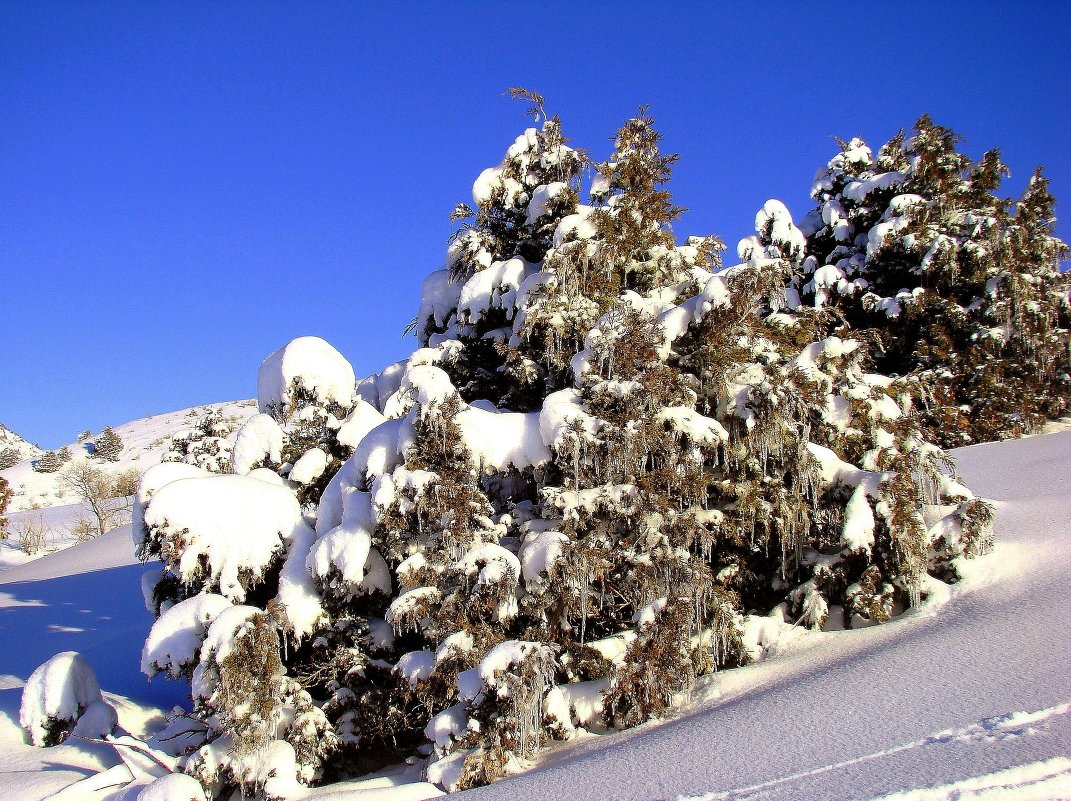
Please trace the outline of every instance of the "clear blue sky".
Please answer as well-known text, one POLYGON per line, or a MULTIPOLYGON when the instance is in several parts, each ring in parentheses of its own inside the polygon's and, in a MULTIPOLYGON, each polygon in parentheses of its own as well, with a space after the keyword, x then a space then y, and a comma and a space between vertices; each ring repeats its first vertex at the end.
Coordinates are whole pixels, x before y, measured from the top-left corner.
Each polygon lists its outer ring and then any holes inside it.
POLYGON ((399 335, 416 310, 421 277, 440 266, 450 228, 448 213, 526 125, 522 105, 501 96, 508 85, 540 90, 577 143, 603 159, 613 130, 642 103, 650 104, 668 150, 681 153, 673 188, 677 202, 690 208, 677 235, 720 233, 730 244, 750 231, 755 211, 769 197, 781 198, 797 216, 806 211, 812 173, 837 150, 831 137, 861 136, 876 146, 924 112, 965 135, 972 156, 999 145, 1013 172, 1006 194, 1018 194, 1035 163, 1046 165, 1062 219, 1057 233, 1071 240, 1071 4, 991 3, 619 3, 264 3, 24 2, 0 6, 0 421, 46 448, 73 440, 78 431, 197 404, 252 396, 261 358, 296 335, 317 334, 334 343, 363 376, 408 353, 414 342, 399 335))

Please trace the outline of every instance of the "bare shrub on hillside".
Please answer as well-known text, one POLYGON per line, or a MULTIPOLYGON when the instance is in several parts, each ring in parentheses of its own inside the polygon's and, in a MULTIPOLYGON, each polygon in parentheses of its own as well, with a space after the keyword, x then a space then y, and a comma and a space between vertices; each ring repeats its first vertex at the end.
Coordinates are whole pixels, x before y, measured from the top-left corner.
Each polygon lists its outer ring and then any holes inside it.
POLYGON ((69 466, 59 476, 62 486, 73 493, 90 510, 91 518, 79 520, 72 529, 74 536, 81 540, 101 535, 125 522, 129 517, 132 503, 130 497, 136 489, 139 476, 136 470, 126 470, 114 477, 104 470, 84 460, 69 466))

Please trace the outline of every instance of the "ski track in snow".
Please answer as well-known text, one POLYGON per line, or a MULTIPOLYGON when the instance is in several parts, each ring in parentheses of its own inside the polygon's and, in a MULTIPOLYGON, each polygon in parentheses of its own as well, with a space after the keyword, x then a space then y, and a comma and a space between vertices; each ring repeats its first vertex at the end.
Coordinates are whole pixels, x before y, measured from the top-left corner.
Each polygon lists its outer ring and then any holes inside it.
POLYGON ((941 786, 894 793, 873 801, 1065 801, 1071 797, 1071 759, 1063 758, 1054 759, 1031 763, 941 786))
MULTIPOLYGON (((1034 712, 1015 712, 1007 715, 991 717, 962 728, 945 730, 924 738, 883 750, 750 786, 696 796, 678 796, 678 801, 746 801, 763 797, 767 791, 777 786, 804 781, 828 772, 842 769, 867 761, 884 759, 906 750, 950 743, 993 742, 1036 734, 1040 730, 1035 726, 1042 724, 1046 719, 1071 712, 1071 703, 1066 703, 1034 712)), ((914 791, 908 795, 894 794, 877 801, 915 799, 914 791)), ((1071 779, 1071 760, 1064 760, 1065 764, 1056 773, 1071 779)), ((1015 777, 1014 768, 1000 773, 1015 777)), ((935 799, 956 796, 934 795, 935 799)), ((958 788, 962 783, 957 783, 946 787, 958 788)), ((918 796, 919 801, 932 797, 918 796)))

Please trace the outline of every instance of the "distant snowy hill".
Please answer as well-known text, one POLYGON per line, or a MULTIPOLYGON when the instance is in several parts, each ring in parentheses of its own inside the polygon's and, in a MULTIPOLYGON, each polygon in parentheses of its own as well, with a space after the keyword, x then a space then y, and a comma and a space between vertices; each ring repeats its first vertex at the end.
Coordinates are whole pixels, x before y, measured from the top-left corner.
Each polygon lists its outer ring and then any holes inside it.
MULTIPOLYGON (((203 405, 148 417, 112 427, 123 445, 116 462, 94 459, 94 464, 114 474, 134 468, 141 472, 160 462, 163 455, 170 449, 172 436, 190 430, 206 413, 217 412, 230 422, 234 430, 256 411, 255 404, 251 399, 203 405)), ((26 454, 19 463, 0 472, 12 487, 13 495, 9 508, 12 512, 58 506, 71 503, 70 495, 62 487, 56 473, 41 473, 33 471, 32 462, 43 452, 6 429, 0 427, 0 451, 4 447, 5 435, 22 443, 26 454)), ((67 446, 73 460, 89 458, 92 451, 93 437, 83 442, 71 442, 67 446)))
MULTIPOLYGON (((63 549, 78 541, 71 529, 77 520, 89 517, 88 511, 62 483, 60 473, 36 472, 32 463, 46 453, 7 429, 0 427, 0 452, 6 447, 19 447, 22 458, 18 463, 0 472, 9 483, 13 492, 9 507, 8 537, 0 541, 0 571, 41 557, 50 552, 63 549)), ((149 417, 112 427, 123 444, 116 461, 93 458, 93 437, 66 445, 72 465, 86 460, 113 476, 135 470, 140 473, 159 463, 172 447, 173 438, 189 438, 192 429, 209 416, 220 421, 227 441, 226 449, 243 422, 256 412, 255 402, 248 400, 203 405, 149 417)))
POLYGON ((42 453, 41 449, 25 440, 23 438, 0 423, 0 454, 13 449, 18 456, 19 461, 34 458, 42 453))
MULTIPOLYGON (((885 801, 1057 801, 1071 798, 1071 651, 1071 596, 1067 592, 1071 534, 1071 431, 979 446, 954 452, 967 482, 997 503, 996 549, 973 563, 970 576, 950 593, 879 627, 818 633, 772 621, 757 664, 712 675, 696 688, 671 719, 601 736, 583 733, 545 753, 522 774, 463 794, 474 799, 588 799, 632 801, 859 801, 870 798, 885 801)), ((140 735, 161 723, 161 711, 180 700, 183 684, 156 679, 148 684, 139 671, 141 647, 153 619, 141 603, 140 577, 153 567, 136 563, 126 526, 93 541, 0 574, 0 762, 7 798, 17 801, 39 800, 113 765, 110 775, 71 788, 58 798, 98 801, 137 797, 113 748, 72 740, 49 750, 30 747, 17 723, 21 689, 36 666, 60 651, 77 650, 92 664, 125 729, 140 735)), ((308 791, 303 799, 404 801, 439 794, 411 770, 308 791)))

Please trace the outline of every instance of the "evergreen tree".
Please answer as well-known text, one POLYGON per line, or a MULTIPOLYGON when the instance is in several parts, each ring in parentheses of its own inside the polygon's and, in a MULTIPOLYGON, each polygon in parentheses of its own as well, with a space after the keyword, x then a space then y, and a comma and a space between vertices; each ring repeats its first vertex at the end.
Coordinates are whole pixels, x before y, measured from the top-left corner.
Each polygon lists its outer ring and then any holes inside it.
POLYGON ((9 468, 21 461, 21 457, 19 451, 13 447, 0 448, 0 470, 4 470, 9 468))
POLYGON ((42 473, 54 473, 61 469, 70 459, 70 454, 69 450, 66 446, 58 451, 47 451, 32 462, 32 467, 34 471, 42 473))
POLYGON ((106 426, 94 440, 94 446, 93 455, 103 460, 113 462, 118 461, 123 445, 121 439, 110 426, 106 426))
POLYGON ((476 211, 461 203, 451 217, 463 224, 453 235, 444 269, 429 276, 425 283, 424 302, 416 319, 420 341, 425 347, 455 341, 462 345, 441 362, 466 401, 485 399, 497 404, 537 408, 546 378, 541 366, 524 353, 512 331, 518 309, 517 296, 537 282, 560 222, 578 212, 581 173, 585 155, 567 145, 559 118, 545 116, 540 95, 516 89, 513 95, 534 101, 532 113, 545 120, 539 128, 528 128, 511 146, 500 164, 482 172, 472 188, 476 211))
POLYGON ((675 248, 670 224, 685 210, 674 205, 664 185, 668 182, 676 155, 663 156, 658 147, 659 137, 645 108, 618 132, 612 157, 600 166, 591 194, 598 207, 578 207, 576 215, 563 220, 544 265, 545 278, 534 286, 515 327, 520 354, 529 363, 540 363, 548 375, 546 393, 572 384, 571 358, 584 347, 584 339, 601 314, 616 304, 620 291, 631 288, 644 293, 684 282, 675 292, 698 289, 690 272, 697 267, 705 271, 720 265, 721 241, 714 237, 691 238, 687 248, 675 248))
MULTIPOLYGON (((819 205, 800 222, 806 245, 792 254, 796 268, 790 284, 807 304, 832 308, 844 322, 829 329, 870 341, 878 371, 912 378, 924 425, 935 440, 948 447, 1020 435, 1068 409, 1068 283, 1058 267, 1068 248, 1053 235, 1053 200, 1039 170, 1015 205, 994 195, 1007 171, 995 150, 974 163, 959 151, 960 137, 923 115, 910 138, 899 134, 883 146, 876 157, 858 138, 847 142, 819 175, 811 192, 819 205)), ((759 226, 758 236, 741 243, 742 249, 774 247, 770 231, 759 226)))

